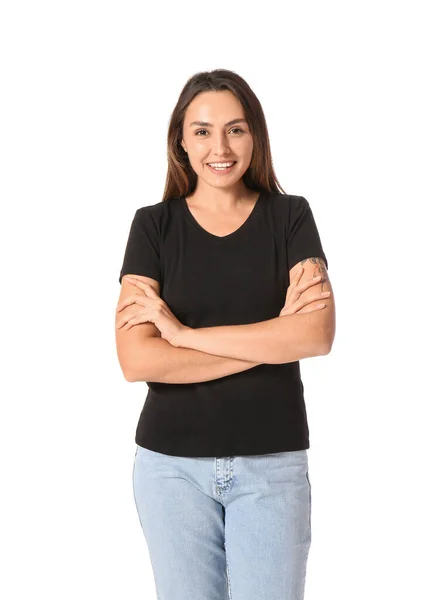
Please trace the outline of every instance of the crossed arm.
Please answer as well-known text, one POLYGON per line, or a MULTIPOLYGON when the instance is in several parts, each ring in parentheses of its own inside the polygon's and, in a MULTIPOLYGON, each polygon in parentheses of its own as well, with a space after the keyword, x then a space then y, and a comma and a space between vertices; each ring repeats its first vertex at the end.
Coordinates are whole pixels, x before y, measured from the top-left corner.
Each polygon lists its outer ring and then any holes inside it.
POLYGON ((319 273, 322 277, 322 281, 302 292, 308 297, 314 296, 318 290, 332 292, 325 300, 325 308, 307 313, 292 314, 260 322, 244 325, 220 326, 185 330, 179 339, 179 346, 225 357, 270 364, 279 364, 296 361, 305 358, 330 353, 335 333, 335 308, 332 290, 323 259, 312 257, 296 264, 290 271, 290 280, 292 281, 301 264, 305 269, 301 281, 312 278, 319 273))
POLYGON ((330 296, 325 300, 326 308, 308 313, 292 314, 248 325, 222 326, 190 330, 177 348, 160 337, 150 337, 145 339, 141 347, 136 340, 130 353, 133 354, 131 369, 125 368, 125 376, 128 381, 147 381, 167 383, 194 383, 212 380, 248 370, 262 364, 280 364, 329 353, 332 346, 335 333, 335 307, 332 289, 322 258, 311 257, 298 263, 289 271, 291 284, 300 265, 305 268, 300 284, 319 273, 323 279, 317 284, 311 286, 302 293, 301 298, 308 302, 320 292, 331 291, 330 296))

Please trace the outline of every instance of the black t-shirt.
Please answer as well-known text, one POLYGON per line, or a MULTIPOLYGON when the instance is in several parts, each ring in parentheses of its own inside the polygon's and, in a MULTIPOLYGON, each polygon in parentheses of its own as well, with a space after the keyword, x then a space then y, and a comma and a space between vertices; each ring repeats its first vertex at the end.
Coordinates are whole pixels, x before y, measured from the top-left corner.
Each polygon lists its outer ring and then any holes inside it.
MULTIPOLYGON (((188 208, 185 197, 178 197, 140 208, 136 211, 130 230, 119 280, 126 274, 138 274, 159 280, 161 297, 181 323, 193 328, 246 324, 277 318, 284 304, 289 283, 289 271, 297 262, 310 257, 322 257, 328 266, 314 218, 308 202, 304 197, 274 192, 261 191, 259 198, 246 221, 234 233, 221 237, 208 233, 196 220, 188 208)), ((135 441, 139 445, 164 454, 193 457, 213 457, 272 453, 305 449, 309 448, 309 432, 299 365, 298 361, 284 364, 263 364, 244 371, 209 381, 185 384, 146 382, 149 389, 136 430, 135 441)))

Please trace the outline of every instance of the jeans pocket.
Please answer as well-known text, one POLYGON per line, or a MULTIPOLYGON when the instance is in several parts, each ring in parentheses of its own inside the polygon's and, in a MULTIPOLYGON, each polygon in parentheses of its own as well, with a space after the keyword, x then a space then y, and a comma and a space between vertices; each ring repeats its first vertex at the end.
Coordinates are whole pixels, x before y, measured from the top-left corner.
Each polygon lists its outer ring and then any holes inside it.
POLYGON ((308 492, 309 512, 309 527, 310 543, 311 541, 311 524, 312 504, 312 498, 311 485, 308 468, 307 467, 306 473, 306 477, 308 484, 308 492))

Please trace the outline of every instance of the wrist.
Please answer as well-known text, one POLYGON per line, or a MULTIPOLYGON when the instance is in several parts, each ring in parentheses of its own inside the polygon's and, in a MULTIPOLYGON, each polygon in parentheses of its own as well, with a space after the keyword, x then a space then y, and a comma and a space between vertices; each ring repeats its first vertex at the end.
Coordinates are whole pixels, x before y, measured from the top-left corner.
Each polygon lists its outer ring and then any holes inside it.
POLYGON ((190 342, 193 337, 193 332, 194 334, 195 329, 187 326, 185 326, 177 335, 174 340, 174 344, 177 347, 190 348, 190 342))

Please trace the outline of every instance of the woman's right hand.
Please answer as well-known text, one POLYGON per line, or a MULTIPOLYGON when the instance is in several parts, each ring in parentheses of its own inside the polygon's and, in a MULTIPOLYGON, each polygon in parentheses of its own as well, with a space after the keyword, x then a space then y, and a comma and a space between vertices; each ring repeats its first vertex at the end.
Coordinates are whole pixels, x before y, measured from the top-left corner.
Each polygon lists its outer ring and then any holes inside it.
POLYGON ((307 280, 301 284, 298 284, 302 276, 304 270, 302 266, 296 276, 292 284, 289 286, 287 291, 285 305, 280 312, 278 316, 285 316, 291 314, 299 314, 312 312, 316 310, 320 310, 326 306, 323 302, 325 298, 330 297, 330 292, 318 292, 310 298, 306 298, 300 299, 301 294, 307 289, 312 286, 317 285, 321 279, 314 280, 314 279, 307 280), (317 301, 322 301, 318 303, 317 301))

